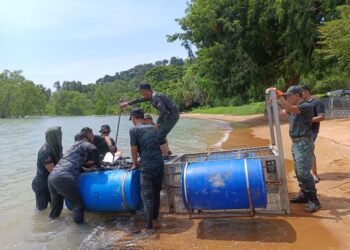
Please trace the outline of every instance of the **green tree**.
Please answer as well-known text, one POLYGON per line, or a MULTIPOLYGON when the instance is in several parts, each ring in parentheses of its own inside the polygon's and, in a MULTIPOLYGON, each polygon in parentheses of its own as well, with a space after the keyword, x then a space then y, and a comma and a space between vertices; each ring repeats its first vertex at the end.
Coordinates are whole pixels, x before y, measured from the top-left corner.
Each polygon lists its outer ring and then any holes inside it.
POLYGON ((49 103, 47 110, 49 114, 54 115, 86 115, 93 114, 93 104, 91 100, 84 94, 77 91, 73 91, 61 90, 62 91, 55 92, 52 97, 49 103))
POLYGON ((41 86, 36 86, 33 82, 26 80, 21 74, 23 73, 20 71, 10 71, 6 70, 2 73, 0 73, 0 118, 15 117, 22 117, 30 115, 39 115, 43 114, 47 103, 47 98, 45 94, 40 87, 41 86))
POLYGON ((316 45, 318 34, 317 28, 323 20, 328 20, 334 18, 335 6, 345 1, 326 0, 312 1, 278 0, 255 0, 251 1, 241 0, 234 1, 226 0, 215 1, 207 0, 192 0, 189 4, 184 18, 177 20, 184 32, 168 36, 168 41, 180 40, 184 42, 194 44, 198 50, 196 59, 191 67, 192 78, 198 79, 198 84, 206 95, 208 104, 215 104, 215 99, 225 99, 234 97, 245 102, 249 100, 262 98, 261 94, 265 88, 282 78, 284 88, 299 82, 301 75, 308 73, 312 68, 312 56, 316 45))
POLYGON ((338 19, 326 22, 321 26, 319 28, 321 41, 319 43, 322 47, 316 51, 325 57, 323 59, 335 59, 338 67, 345 70, 349 72, 350 70, 350 5, 344 5, 337 8, 341 12, 341 17, 338 19))

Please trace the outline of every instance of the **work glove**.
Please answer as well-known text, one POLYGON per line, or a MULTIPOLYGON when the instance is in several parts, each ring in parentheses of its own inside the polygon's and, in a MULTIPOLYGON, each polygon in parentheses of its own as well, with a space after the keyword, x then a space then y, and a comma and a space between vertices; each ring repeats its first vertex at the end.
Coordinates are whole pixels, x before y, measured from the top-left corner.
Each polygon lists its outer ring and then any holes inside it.
POLYGON ((283 92, 279 90, 274 87, 269 87, 271 88, 266 89, 266 91, 264 92, 269 93, 274 90, 276 93, 276 97, 278 98, 284 95, 284 93, 283 92))
POLYGON ((277 98, 278 98, 284 95, 285 94, 281 91, 277 89, 276 90, 276 94, 277 98))

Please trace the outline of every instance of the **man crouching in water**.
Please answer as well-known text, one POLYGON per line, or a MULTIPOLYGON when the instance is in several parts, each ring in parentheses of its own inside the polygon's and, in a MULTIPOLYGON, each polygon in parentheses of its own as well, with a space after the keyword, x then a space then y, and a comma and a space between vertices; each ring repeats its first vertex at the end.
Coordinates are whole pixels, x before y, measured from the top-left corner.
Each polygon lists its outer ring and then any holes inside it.
POLYGON ((82 129, 80 133, 75 138, 76 142, 70 147, 57 164, 49 176, 48 181, 48 185, 51 197, 51 202, 52 206, 49 218, 54 219, 59 216, 63 208, 64 198, 68 199, 72 203, 73 211, 73 219, 77 224, 84 223, 84 206, 83 201, 78 184, 78 179, 81 171, 86 170, 100 168, 99 153, 96 147, 92 144, 94 137, 92 129, 86 127, 82 129))
POLYGON ((161 227, 157 220, 158 220, 160 201, 160 193, 162 186, 163 173, 164 169, 164 165, 158 134, 154 127, 151 125, 144 124, 144 113, 142 109, 138 108, 135 108, 131 111, 130 118, 134 126, 129 130, 130 137, 131 153, 133 164, 133 170, 140 167, 141 177, 141 191, 144 207, 145 216, 144 219, 144 228, 142 231, 145 233, 152 233, 154 228, 161 227), (140 165, 137 160, 139 153, 141 162, 140 165))

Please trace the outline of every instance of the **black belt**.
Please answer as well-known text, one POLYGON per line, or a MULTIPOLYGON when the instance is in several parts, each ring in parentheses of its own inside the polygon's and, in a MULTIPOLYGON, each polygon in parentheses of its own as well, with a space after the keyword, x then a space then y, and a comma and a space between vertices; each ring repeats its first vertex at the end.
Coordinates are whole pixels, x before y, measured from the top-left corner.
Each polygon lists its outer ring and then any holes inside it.
POLYGON ((292 137, 291 139, 293 143, 296 143, 304 141, 312 141, 312 140, 311 136, 305 136, 303 137, 294 137, 294 138, 292 137))

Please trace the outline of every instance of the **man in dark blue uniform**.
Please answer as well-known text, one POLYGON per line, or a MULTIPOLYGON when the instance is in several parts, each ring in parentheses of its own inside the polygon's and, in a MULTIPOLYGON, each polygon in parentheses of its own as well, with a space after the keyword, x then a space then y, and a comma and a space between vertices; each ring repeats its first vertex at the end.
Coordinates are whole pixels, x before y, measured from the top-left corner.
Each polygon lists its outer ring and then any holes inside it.
POLYGON ((159 225, 157 221, 158 219, 160 203, 160 193, 162 185, 163 174, 164 168, 164 164, 160 148, 159 138, 155 129, 152 125, 144 124, 144 113, 141 108, 136 108, 131 111, 130 118, 134 126, 129 130, 132 160, 134 169, 140 167, 141 177, 141 190, 144 207, 145 217, 145 226, 144 231, 148 232, 150 230, 159 225), (140 156, 141 162, 138 162, 138 155, 140 156))
POLYGON ((62 136, 61 127, 53 127, 47 129, 45 133, 45 143, 40 149, 38 153, 37 162, 37 170, 36 175, 32 183, 32 188, 35 193, 36 203, 36 208, 40 211, 46 209, 50 200, 50 195, 48 187, 48 177, 50 173, 54 167, 58 162, 62 156, 62 136))
POLYGON ((95 135, 93 141, 94 144, 97 148, 99 152, 100 156, 100 160, 102 161, 107 152, 111 152, 113 154, 117 152, 117 147, 115 141, 111 138, 109 136, 111 129, 110 131, 110 126, 107 124, 103 125, 102 124, 100 131, 101 135, 95 135))
POLYGON ((63 203, 65 198, 71 202, 73 209, 73 219, 78 224, 84 222, 84 206, 83 201, 78 184, 78 179, 81 172, 88 169, 100 168, 99 155, 98 151, 95 145, 92 144, 94 137, 92 130, 89 128, 83 128, 80 134, 75 137, 77 141, 69 148, 55 167, 49 176, 48 181, 49 190, 51 195, 52 208, 49 217, 52 219, 58 218, 63 208, 63 203))
POLYGON ((169 156, 169 152, 170 152, 168 144, 166 138, 168 134, 178 121, 179 119, 179 111, 175 103, 166 95, 152 90, 151 85, 147 83, 141 83, 139 86, 140 93, 142 97, 139 98, 132 101, 120 103, 120 107, 124 107, 146 101, 150 101, 155 108, 160 112, 159 116, 155 125, 155 127, 158 131, 161 147, 162 155, 166 160, 169 156))
POLYGON ((276 91, 278 101, 285 110, 286 112, 290 114, 290 121, 289 132, 292 142, 292 153, 295 171, 299 184, 300 190, 298 196, 290 200, 292 203, 308 203, 308 205, 305 209, 306 212, 313 213, 319 210, 321 206, 316 193, 315 183, 311 174, 311 172, 313 157, 314 143, 312 137, 312 131, 311 127, 314 114, 313 107, 310 103, 303 100, 302 95, 302 88, 298 86, 290 86, 285 94, 274 88, 268 88, 265 92, 276 91))
MULTIPOLYGON (((308 86, 304 86, 302 87, 303 91, 303 98, 306 102, 307 101, 313 105, 314 112, 314 116, 312 122, 312 138, 314 142, 315 142, 319 132, 320 126, 320 122, 324 120, 325 118, 325 108, 323 104, 320 100, 316 98, 311 96, 311 91, 309 87, 308 86)), ((319 179, 317 171, 317 165, 315 153, 314 152, 314 157, 312 169, 312 173, 315 183, 319 183, 319 179)))

